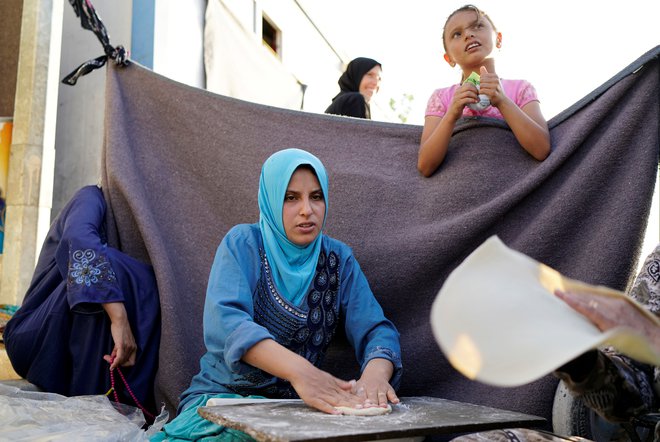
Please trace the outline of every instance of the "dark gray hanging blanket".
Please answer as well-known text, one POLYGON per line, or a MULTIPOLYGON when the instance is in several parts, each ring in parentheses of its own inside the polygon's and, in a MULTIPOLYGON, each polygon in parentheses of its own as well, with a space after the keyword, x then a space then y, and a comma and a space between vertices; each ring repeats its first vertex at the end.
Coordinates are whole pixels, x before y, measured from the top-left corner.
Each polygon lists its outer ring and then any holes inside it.
MULTIPOLYGON (((258 179, 262 162, 274 151, 295 146, 316 154, 328 168, 330 187, 327 233, 351 245, 387 315, 400 329, 405 372, 400 395, 442 397, 550 417, 556 381, 550 376, 521 388, 501 389, 474 383, 454 371, 437 348, 429 324, 430 306, 448 274, 477 246, 496 233, 507 245, 553 267, 568 276, 625 290, 635 265, 648 216, 658 164, 659 138, 659 47, 654 48, 598 89, 550 121, 553 151, 546 161, 538 162, 528 155, 501 121, 471 119, 457 126, 445 162, 432 178, 424 178, 415 170, 421 127, 314 114, 253 104, 182 85, 134 64, 108 70, 103 182, 111 213, 109 219, 110 242, 128 253, 154 265, 160 291, 163 328, 157 384, 158 398, 172 408, 198 368, 198 361, 203 352, 202 313, 208 274, 217 245, 233 224, 256 222, 258 179)), ((354 354, 341 338, 326 359, 327 370, 345 379, 357 376, 354 354)))

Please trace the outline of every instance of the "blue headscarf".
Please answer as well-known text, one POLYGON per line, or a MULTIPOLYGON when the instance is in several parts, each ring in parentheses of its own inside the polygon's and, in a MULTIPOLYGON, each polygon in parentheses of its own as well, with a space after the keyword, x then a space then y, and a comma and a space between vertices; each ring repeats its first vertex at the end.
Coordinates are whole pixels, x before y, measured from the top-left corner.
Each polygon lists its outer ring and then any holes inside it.
POLYGON ((308 152, 298 149, 287 149, 276 152, 265 161, 262 167, 259 186, 258 201, 260 212, 259 224, 267 258, 275 285, 279 293, 295 305, 301 304, 314 276, 321 247, 322 233, 311 243, 306 246, 296 245, 287 238, 282 218, 282 214, 285 194, 292 175, 299 166, 308 165, 312 167, 320 184, 325 201, 326 209, 321 231, 325 225, 328 211, 328 182, 325 168, 319 159, 308 152))

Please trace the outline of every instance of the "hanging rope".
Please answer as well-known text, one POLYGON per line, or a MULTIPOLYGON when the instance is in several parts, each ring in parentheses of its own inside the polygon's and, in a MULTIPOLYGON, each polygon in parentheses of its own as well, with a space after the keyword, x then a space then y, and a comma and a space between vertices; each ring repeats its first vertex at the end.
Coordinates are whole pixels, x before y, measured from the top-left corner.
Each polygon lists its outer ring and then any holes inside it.
POLYGON ((91 30, 97 37, 103 46, 105 55, 89 60, 81 65, 62 80, 62 84, 75 85, 79 77, 86 75, 92 71, 104 66, 108 59, 112 59, 118 65, 129 65, 128 59, 129 55, 128 51, 122 46, 113 47, 110 43, 108 34, 105 26, 97 14, 90 0, 68 0, 77 16, 80 17, 81 25, 84 29, 91 30))

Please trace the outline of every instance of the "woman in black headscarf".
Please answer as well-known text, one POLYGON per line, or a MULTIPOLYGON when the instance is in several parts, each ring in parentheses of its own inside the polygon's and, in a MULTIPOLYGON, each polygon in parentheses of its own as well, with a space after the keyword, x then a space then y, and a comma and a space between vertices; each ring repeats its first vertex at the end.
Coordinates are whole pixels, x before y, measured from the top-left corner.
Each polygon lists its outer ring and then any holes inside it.
POLYGON ((334 97, 332 102, 324 113, 348 116, 360 118, 371 119, 369 103, 373 95, 378 91, 381 78, 381 63, 369 58, 359 57, 350 62, 338 82, 340 89, 340 93, 334 97))

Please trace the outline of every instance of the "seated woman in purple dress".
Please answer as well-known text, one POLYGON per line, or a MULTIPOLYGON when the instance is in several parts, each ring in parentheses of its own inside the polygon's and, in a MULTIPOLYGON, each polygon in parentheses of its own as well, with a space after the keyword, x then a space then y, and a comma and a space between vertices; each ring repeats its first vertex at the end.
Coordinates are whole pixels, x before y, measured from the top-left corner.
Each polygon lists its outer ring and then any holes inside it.
MULTIPOLYGON (((153 410, 153 387, 160 337, 160 308, 155 276, 151 266, 106 245, 105 230, 106 204, 101 190, 96 186, 87 186, 78 191, 52 224, 42 248, 32 281, 20 308, 5 327, 4 339, 8 356, 17 373, 43 390, 68 396, 105 394, 111 387, 111 371, 119 367, 135 397, 144 406, 153 410)), ((135 406, 135 400, 117 375, 115 385, 119 401, 135 406)))

